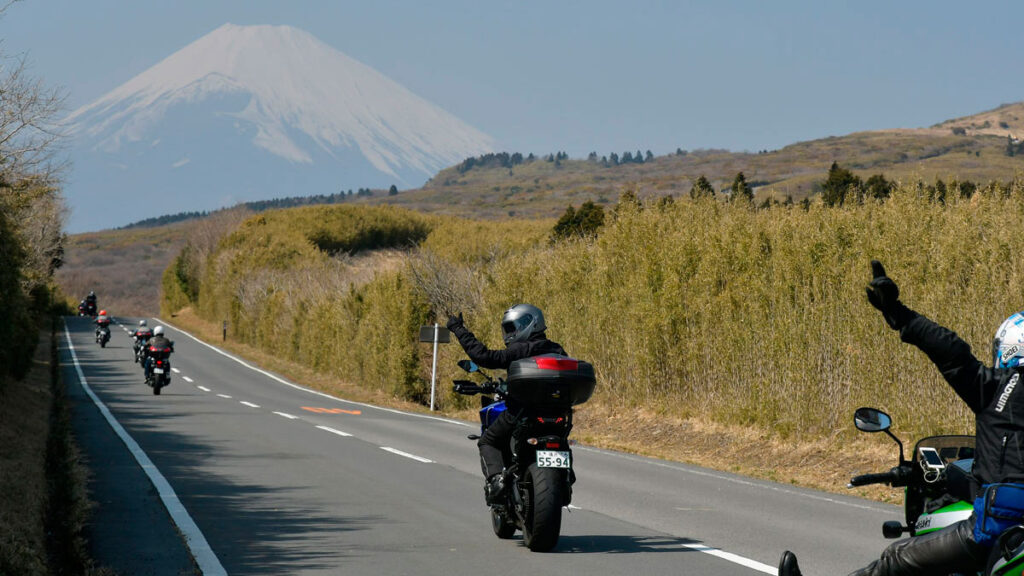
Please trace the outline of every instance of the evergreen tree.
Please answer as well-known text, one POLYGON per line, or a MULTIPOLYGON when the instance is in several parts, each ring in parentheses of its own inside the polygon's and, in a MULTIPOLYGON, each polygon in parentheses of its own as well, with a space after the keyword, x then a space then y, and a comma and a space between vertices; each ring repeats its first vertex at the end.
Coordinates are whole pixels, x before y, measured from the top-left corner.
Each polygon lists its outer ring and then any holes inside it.
POLYGON ((690 189, 690 197, 694 199, 699 198, 713 198, 715 195, 715 190, 705 176, 701 174, 690 189))
POLYGON ((632 163, 633 161, 633 157, 631 152, 627 151, 623 153, 622 159, 622 163, 632 163))
POLYGON ((590 200, 582 204, 578 210, 574 209, 570 204, 557 222, 551 234, 552 240, 556 240, 568 238, 575 236, 584 237, 592 237, 597 235, 598 231, 604 224, 605 216, 603 207, 590 200))
POLYGON ((645 161, 648 162, 652 161, 654 158, 654 156, 651 150, 647 150, 645 157, 645 161))
POLYGON ((731 190, 730 201, 740 201, 753 202, 754 196, 753 191, 746 179, 742 171, 738 172, 730 188, 731 190))
POLYGON ((888 198, 891 194, 895 183, 887 181, 882 174, 877 174, 868 178, 864 185, 868 197, 881 200, 888 198))
POLYGON ((827 206, 833 206, 842 205, 846 200, 847 195, 855 188, 859 189, 862 185, 861 179, 850 171, 838 166, 837 162, 833 162, 830 168, 827 179, 821 183, 823 200, 827 206))
POLYGON ((1015 147, 1012 136, 1008 135, 1007 138, 1007 144, 1005 150, 1005 154, 1010 157, 1013 157, 1015 154, 1016 147, 1015 147))
POLYGON ((612 165, 615 166, 619 165, 619 158, 617 154, 613 152, 613 153, 610 154, 609 158, 612 165))
POLYGON ((398 194, 398 190, 395 184, 391 185, 388 192, 389 196, 394 196, 398 194))

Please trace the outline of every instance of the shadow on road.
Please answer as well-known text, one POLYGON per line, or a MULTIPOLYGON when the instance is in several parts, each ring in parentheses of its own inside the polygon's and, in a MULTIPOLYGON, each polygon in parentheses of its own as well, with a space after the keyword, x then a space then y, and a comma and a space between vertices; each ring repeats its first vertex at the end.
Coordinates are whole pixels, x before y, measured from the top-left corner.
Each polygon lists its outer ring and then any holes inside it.
POLYGON ((670 552, 674 553, 691 552, 697 551, 686 545, 701 545, 699 541, 690 539, 665 536, 607 535, 564 535, 559 538, 557 547, 551 553, 573 554, 588 553, 621 554, 642 554, 670 552))

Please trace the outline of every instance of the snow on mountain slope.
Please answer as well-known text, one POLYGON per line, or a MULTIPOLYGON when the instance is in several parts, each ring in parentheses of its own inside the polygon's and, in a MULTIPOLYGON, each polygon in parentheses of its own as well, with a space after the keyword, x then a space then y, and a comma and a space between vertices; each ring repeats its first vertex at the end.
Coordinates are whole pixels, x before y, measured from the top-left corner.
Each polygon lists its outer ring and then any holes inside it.
MULTIPOLYGON (((387 78, 301 30, 286 26, 241 26, 226 24, 192 43, 96 101, 73 112, 67 119, 74 141, 73 161, 82 178, 71 177, 68 192, 73 204, 72 228, 77 224, 76 196, 88 194, 90 186, 103 185, 103 190, 91 190, 96 199, 117 196, 117 187, 166 180, 162 170, 174 171, 177 197, 187 188, 213 183, 219 185, 214 194, 243 200, 308 193, 334 192, 341 188, 419 184, 441 169, 474 155, 493 150, 494 140, 387 78), (241 183, 209 171, 217 171, 219 154, 231 154, 222 164, 238 173, 250 166, 261 176, 241 183), (286 182, 275 182, 273 166, 279 165, 286 182), (122 173, 132 173, 124 184, 116 182, 122 173), (296 185, 314 188, 289 192, 296 185)), ((182 206, 183 211, 217 206, 182 206)))

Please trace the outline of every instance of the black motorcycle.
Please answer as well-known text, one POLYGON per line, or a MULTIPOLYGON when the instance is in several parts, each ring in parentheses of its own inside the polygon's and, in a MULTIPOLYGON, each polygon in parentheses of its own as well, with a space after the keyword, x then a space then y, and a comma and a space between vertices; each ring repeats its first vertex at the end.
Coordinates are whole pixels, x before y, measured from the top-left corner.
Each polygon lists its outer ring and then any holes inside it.
POLYGON ((96 330, 96 342, 100 344, 103 349, 110 340, 111 334, 109 327, 106 325, 99 325, 96 330))
MULTIPOLYGON (((490 505, 493 532, 501 539, 510 539, 518 529, 523 532, 524 543, 531 551, 549 551, 556 545, 560 534, 562 508, 570 505, 575 478, 569 435, 572 428, 573 406, 586 402, 592 395, 596 382, 593 367, 589 363, 559 355, 545 355, 516 361, 509 367, 507 380, 493 379, 479 370, 473 362, 462 360, 458 366, 470 373, 480 373, 487 381, 482 385, 462 380, 454 381, 454 392, 466 395, 486 394, 497 397, 482 396, 480 415, 483 433, 506 409, 505 399, 509 398, 526 407, 520 412, 506 458, 504 474, 505 485, 509 486, 504 503, 490 505)), ((478 440, 480 435, 469 435, 470 440, 478 440)))
POLYGON ((170 384, 171 374, 170 355, 173 351, 173 344, 168 347, 158 348, 151 345, 147 346, 146 351, 148 364, 146 366, 146 384, 150 386, 154 395, 160 395, 162 388, 170 384))

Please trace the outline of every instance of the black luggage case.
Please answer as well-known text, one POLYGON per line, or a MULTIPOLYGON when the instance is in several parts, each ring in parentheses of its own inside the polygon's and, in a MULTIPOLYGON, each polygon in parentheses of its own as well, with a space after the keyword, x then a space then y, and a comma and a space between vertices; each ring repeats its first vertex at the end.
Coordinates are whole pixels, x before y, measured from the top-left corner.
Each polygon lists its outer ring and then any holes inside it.
POLYGON ((566 408, 586 402, 592 396, 596 383, 594 369, 590 363, 555 354, 548 354, 514 361, 509 367, 507 382, 509 396, 519 401, 542 408, 566 408))

